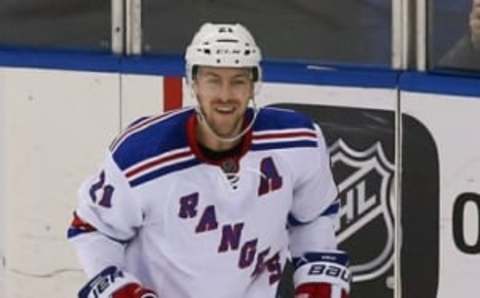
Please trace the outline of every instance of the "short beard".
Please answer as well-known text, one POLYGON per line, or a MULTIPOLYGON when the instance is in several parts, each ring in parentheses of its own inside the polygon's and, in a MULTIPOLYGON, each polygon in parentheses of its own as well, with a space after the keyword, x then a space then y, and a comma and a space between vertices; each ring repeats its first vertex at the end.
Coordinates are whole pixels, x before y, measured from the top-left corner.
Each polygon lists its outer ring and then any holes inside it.
POLYGON ((207 115, 201 106, 200 105, 198 106, 199 110, 201 119, 205 122, 204 125, 208 126, 206 130, 211 130, 214 134, 222 138, 231 138, 236 136, 234 132, 240 133, 242 127, 243 121, 243 117, 240 118, 235 122, 233 127, 230 132, 226 133, 219 132, 214 122, 208 119, 207 115))

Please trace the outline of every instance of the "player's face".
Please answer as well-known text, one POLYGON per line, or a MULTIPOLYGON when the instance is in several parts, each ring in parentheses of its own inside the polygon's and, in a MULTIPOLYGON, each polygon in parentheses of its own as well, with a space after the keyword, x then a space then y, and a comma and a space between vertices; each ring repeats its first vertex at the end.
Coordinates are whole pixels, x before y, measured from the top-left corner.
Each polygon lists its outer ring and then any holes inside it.
POLYGON ((216 134, 222 137, 233 137, 241 131, 244 115, 249 101, 253 95, 253 85, 251 69, 247 68, 214 67, 200 66, 197 73, 193 87, 195 93, 199 102, 199 105, 209 125, 216 134))

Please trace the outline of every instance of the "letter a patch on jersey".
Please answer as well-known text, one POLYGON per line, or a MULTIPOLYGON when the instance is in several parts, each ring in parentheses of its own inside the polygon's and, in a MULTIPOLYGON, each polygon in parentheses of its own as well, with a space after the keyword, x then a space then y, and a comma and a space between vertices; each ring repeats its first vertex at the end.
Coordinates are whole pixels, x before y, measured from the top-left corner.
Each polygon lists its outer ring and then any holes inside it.
POLYGON ((262 160, 260 166, 260 170, 262 174, 260 184, 258 190, 258 196, 261 196, 270 192, 280 189, 282 185, 282 178, 279 174, 277 169, 271 157, 267 157, 262 160))

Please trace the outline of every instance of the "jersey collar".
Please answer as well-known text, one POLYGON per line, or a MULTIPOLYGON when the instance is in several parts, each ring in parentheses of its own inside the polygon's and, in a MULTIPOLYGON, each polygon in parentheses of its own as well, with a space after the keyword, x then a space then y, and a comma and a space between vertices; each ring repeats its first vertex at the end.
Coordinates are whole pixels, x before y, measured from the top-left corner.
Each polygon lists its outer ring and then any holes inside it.
MULTIPOLYGON (((194 111, 189 117, 186 124, 187 137, 187 141, 189 146, 196 158, 204 162, 215 165, 222 166, 226 161, 230 160, 234 160, 238 164, 239 160, 248 152, 251 146, 252 136, 252 128, 242 137, 241 149, 237 155, 231 156, 218 160, 212 160, 206 157, 202 152, 199 147, 198 142, 196 138, 196 131, 198 127, 198 120, 194 111)), ((248 124, 252 117, 252 112, 249 108, 245 116, 245 120, 243 124, 244 128, 248 124)))

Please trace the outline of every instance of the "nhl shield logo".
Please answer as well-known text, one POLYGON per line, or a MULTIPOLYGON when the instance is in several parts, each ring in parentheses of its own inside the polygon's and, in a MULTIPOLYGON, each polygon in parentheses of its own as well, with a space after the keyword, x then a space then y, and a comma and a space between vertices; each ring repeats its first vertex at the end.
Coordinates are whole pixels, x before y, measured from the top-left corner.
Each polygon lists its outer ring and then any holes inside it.
POLYGON ((385 273, 388 269, 392 268, 394 256, 394 221, 392 208, 393 204, 394 166, 385 156, 381 143, 377 142, 364 151, 357 151, 349 147, 342 139, 338 139, 329 149, 331 157, 332 167, 339 191, 339 196, 341 203, 336 231, 340 247, 348 251, 351 257, 351 267, 354 282, 368 281, 378 277, 385 273))

